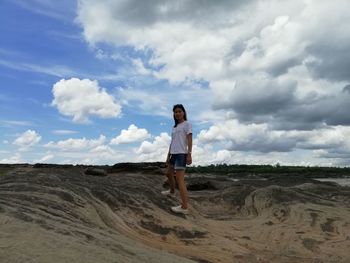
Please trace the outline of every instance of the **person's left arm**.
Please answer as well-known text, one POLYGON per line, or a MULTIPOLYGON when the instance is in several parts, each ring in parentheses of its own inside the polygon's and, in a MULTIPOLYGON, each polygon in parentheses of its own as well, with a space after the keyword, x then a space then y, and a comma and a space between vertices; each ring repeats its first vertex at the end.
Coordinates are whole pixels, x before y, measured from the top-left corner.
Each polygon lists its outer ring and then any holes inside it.
POLYGON ((192 162, 192 133, 188 133, 190 134, 187 134, 187 143, 188 147, 187 156, 187 165, 190 165, 192 162))

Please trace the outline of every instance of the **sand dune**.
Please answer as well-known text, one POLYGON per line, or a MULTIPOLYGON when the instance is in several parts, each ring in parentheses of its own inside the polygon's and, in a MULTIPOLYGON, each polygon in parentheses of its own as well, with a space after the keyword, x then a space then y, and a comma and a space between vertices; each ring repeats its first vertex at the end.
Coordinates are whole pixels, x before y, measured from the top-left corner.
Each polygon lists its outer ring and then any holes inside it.
POLYGON ((178 204, 179 196, 172 198, 160 195, 164 178, 160 164, 148 165, 144 164, 107 167, 107 176, 97 176, 84 174, 85 167, 73 166, 35 165, 4 165, 0 167, 0 262, 218 262, 350 262, 350 188, 303 178, 288 178, 278 177, 267 180, 240 180, 235 182, 224 177, 189 175, 186 179, 190 193, 190 214, 186 216, 173 214, 169 207, 178 204))

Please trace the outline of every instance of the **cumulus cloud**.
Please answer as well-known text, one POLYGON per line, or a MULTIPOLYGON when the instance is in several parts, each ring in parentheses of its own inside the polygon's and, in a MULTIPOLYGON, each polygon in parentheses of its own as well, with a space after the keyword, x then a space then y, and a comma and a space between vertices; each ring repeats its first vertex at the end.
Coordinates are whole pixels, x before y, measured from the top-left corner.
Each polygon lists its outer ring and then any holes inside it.
POLYGON ((215 2, 210 0, 198 1, 179 1, 175 2, 170 0, 154 0, 147 2, 140 2, 136 0, 128 0, 130 1, 115 2, 110 7, 116 12, 124 15, 118 16, 118 20, 136 27, 139 26, 151 25, 158 22, 167 21, 192 21, 190 20, 205 22, 207 18, 212 20, 216 19, 220 19, 221 16, 230 12, 236 8, 250 2, 241 0, 237 1, 222 0, 215 2))
MULTIPOLYGON (((201 79, 205 75, 215 77, 215 74, 220 74, 223 64, 222 57, 230 50, 230 46, 225 38, 214 32, 217 28, 209 30, 201 25, 197 20, 193 20, 193 10, 188 9, 193 5, 184 1, 175 4, 169 1, 150 4, 149 2, 141 5, 148 7, 141 11, 139 3, 126 1, 125 3, 102 1, 97 2, 93 1, 85 0, 80 2, 79 14, 78 19, 84 27, 84 33, 85 37, 90 43, 95 44, 99 42, 111 42, 121 45, 129 45, 134 46, 138 49, 152 49, 154 54, 149 61, 149 65, 156 68, 163 67, 160 71, 157 70, 153 72, 158 78, 165 78, 172 81, 182 81, 188 77, 201 79), (132 18, 132 14, 136 14, 141 19, 138 24, 132 18), (185 9, 191 16, 182 15, 185 9), (174 13, 174 19, 170 19, 169 13, 174 13), (164 16, 161 10, 167 10, 164 16), (124 9, 128 7, 127 16, 124 9), (150 19, 143 19, 149 15, 150 19), (183 20, 177 20, 182 16, 183 20), (190 24, 188 22, 192 20, 190 24)), ((208 3, 207 7, 200 4, 201 8, 196 10, 201 13, 197 17, 209 22, 207 15, 205 18, 200 15, 210 14, 214 14, 210 9, 214 8, 218 13, 221 10, 226 13, 222 6, 218 7, 208 3)), ((217 13, 207 26, 213 26, 215 19, 220 17, 217 13)), ((236 0, 235 4, 221 3, 230 7, 236 5, 236 0)), ((227 9, 230 13, 233 10, 227 9)))
POLYGON ((143 75, 148 75, 153 73, 148 69, 146 68, 141 59, 135 59, 133 60, 132 61, 132 62, 138 74, 143 75))
POLYGON ((194 83, 189 83, 175 87, 171 89, 160 89, 157 86, 148 88, 135 88, 131 87, 125 88, 119 88, 117 91, 118 97, 127 105, 131 105, 140 115, 146 115, 168 117, 172 117, 172 106, 180 102, 183 104, 187 111, 189 120, 202 121, 220 118, 220 114, 213 114, 210 110, 211 91, 207 88, 200 87, 194 83))
POLYGON ((243 122, 266 123, 278 130, 290 130, 294 129, 301 130, 309 130, 321 127, 325 125, 350 125, 350 117, 347 113, 350 109, 350 92, 348 92, 347 85, 342 89, 336 88, 339 90, 332 93, 325 93, 322 90, 299 94, 296 82, 288 79, 273 79, 261 77, 258 79, 253 76, 250 80, 242 80, 235 82, 213 82, 211 87, 215 88, 214 95, 213 105, 215 109, 223 109, 232 111, 231 116, 243 122))
MULTIPOLYGON (((85 38, 91 43, 110 42, 120 45, 129 45, 139 49, 150 48, 154 53, 149 62, 155 65, 162 65, 162 69, 155 73, 160 77, 176 81, 192 78, 205 79, 209 81, 222 80, 232 80, 231 74, 235 74, 233 80, 243 75, 261 71, 276 76, 287 73, 289 69, 308 61, 312 58, 317 60, 319 56, 309 53, 309 48, 320 43, 325 43, 322 38, 339 40, 343 38, 347 39, 348 31, 344 30, 349 19, 346 11, 349 4, 343 0, 339 0, 331 4, 314 1, 281 1, 272 0, 263 2, 255 1, 220 1, 213 4, 209 2, 185 1, 174 3, 170 1, 158 1, 148 2, 141 5, 133 1, 126 1, 115 3, 108 1, 101 1, 81 0, 78 12, 78 18, 84 29, 85 38), (331 29, 335 24, 342 25, 336 33, 331 29), (329 38, 329 34, 337 37, 329 38), (334 12, 329 12, 330 7, 334 12), (133 15, 138 18, 132 19, 133 15), (271 9, 266 8, 273 5, 271 9)), ((332 43, 329 47, 340 44, 332 43)), ((342 43, 348 43, 343 39, 342 43)))
MULTIPOLYGON (((212 105, 216 108, 232 108, 241 120, 250 120, 254 111, 257 115, 268 114, 292 104, 298 106, 299 94, 304 90, 312 89, 319 93, 317 81, 302 85, 305 78, 312 78, 315 70, 314 62, 324 66, 331 61, 319 53, 311 52, 314 46, 327 42, 327 50, 339 50, 338 45, 347 46, 348 30, 344 30, 349 19, 346 11, 349 4, 343 0, 339 0, 331 4, 314 1, 281 1, 270 0, 263 3, 256 1, 220 1, 214 5, 207 2, 199 7, 196 1, 175 3, 168 1, 163 2, 154 1, 152 5, 148 3, 140 5, 133 1, 113 3, 109 1, 100 1, 82 0, 79 7, 78 18, 84 29, 84 35, 90 43, 110 42, 120 45, 129 45, 141 50, 152 50, 152 55, 147 62, 159 70, 153 70, 153 75, 173 82, 191 79, 203 79, 208 81, 213 94, 212 105), (289 72, 296 67, 305 67, 307 72, 303 79, 289 72), (335 32, 332 28, 336 24, 340 25, 335 32), (327 39, 343 40, 337 43, 327 39), (275 8, 266 10, 268 5, 275 8), (329 13, 329 7, 335 12, 329 13), (135 14, 138 18, 132 19, 135 14)), ((332 69, 327 65, 328 72, 338 72, 349 69, 342 61, 350 61, 344 56, 333 57, 337 69, 332 69)), ((145 69, 141 59, 134 59, 136 64, 144 74, 153 69, 145 69)), ((309 125, 306 119, 303 123, 297 123, 300 127, 309 125)), ((285 119, 283 115, 277 115, 276 119, 285 119)), ((312 109, 303 108, 308 112, 313 115, 312 109)), ((335 89, 329 89, 331 94, 335 89)))
MULTIPOLYGON (((208 119, 212 125, 200 132, 198 138, 197 153, 201 162, 205 160, 217 161, 235 158, 244 161, 259 160, 264 163, 270 158, 277 158, 276 154, 310 151, 317 151, 318 157, 347 156, 347 141, 341 137, 347 134, 340 126, 350 126, 349 57, 350 30, 349 1, 343 0, 328 1, 306 0, 280 1, 276 0, 256 1, 160 1, 143 2, 135 1, 81 0, 78 11, 78 20, 83 27, 85 39, 92 45, 109 43, 119 46, 130 46, 145 56, 133 58, 132 63, 143 77, 164 79, 174 86, 185 83, 200 81, 207 84, 185 94, 185 89, 177 89, 178 96, 194 107, 192 113, 198 122, 207 122, 206 116, 217 116, 208 119), (222 149, 206 147, 213 144, 220 144, 222 149), (253 153, 252 158, 245 158, 241 153, 253 153)), ((168 114, 171 101, 167 97, 177 97, 169 90, 151 97, 148 91, 131 87, 119 90, 119 94, 125 102, 137 101, 136 108, 146 112, 168 114)), ((142 143, 137 151, 140 160, 158 158, 151 154, 156 141, 142 143)), ((301 160, 294 156, 291 160, 301 160)))
POLYGON ((131 143, 141 141, 146 139, 150 137, 150 135, 146 129, 141 128, 141 129, 136 126, 137 125, 131 124, 128 128, 127 130, 123 129, 120 134, 120 135, 112 139, 110 143, 115 145, 120 144, 131 143))
POLYGON ((150 114, 165 115, 167 110, 167 104, 169 101, 165 93, 153 91, 153 90, 148 91, 143 89, 138 89, 130 87, 128 88, 120 88, 117 90, 118 96, 122 99, 120 100, 127 104, 131 102, 136 102, 137 106, 136 106, 140 113, 145 115, 150 114))
POLYGON ((295 100, 296 103, 290 104, 281 111, 272 115, 281 122, 278 124, 289 122, 295 124, 296 129, 300 123, 300 129, 303 129, 302 126, 307 129, 319 128, 322 125, 336 126, 337 125, 350 125, 350 117, 348 113, 350 109, 350 94, 345 88, 341 91, 324 95, 316 93, 317 92, 311 93, 304 97, 295 100))
POLYGON ((212 85, 216 99, 214 102, 214 108, 232 108, 235 112, 244 116, 247 115, 261 115, 272 114, 279 110, 289 106, 295 100, 294 93, 296 89, 296 82, 283 83, 282 81, 273 81, 262 76, 258 79, 249 79, 237 81, 236 83, 228 82, 213 82, 212 85))
POLYGON ((46 154, 41 158, 37 160, 34 160, 35 163, 44 163, 48 162, 48 161, 53 159, 55 157, 52 153, 48 153, 46 154))
POLYGON ((58 149, 62 151, 80 151, 94 148, 100 146, 104 144, 107 138, 103 135, 99 135, 101 136, 97 139, 85 139, 87 138, 76 139, 70 138, 66 140, 63 140, 56 142, 51 141, 45 145, 45 147, 54 148, 58 149))
POLYGON ((309 2, 309 7, 305 13, 309 16, 310 22, 308 28, 310 29, 309 34, 310 42, 307 48, 307 53, 314 59, 306 64, 312 73, 313 77, 327 79, 334 81, 350 81, 350 56, 348 51, 350 34, 349 28, 350 18, 346 11, 349 7, 349 2, 345 0, 338 0, 331 4, 328 2, 317 2, 313 11, 312 6, 313 2, 309 2), (322 26, 319 25, 321 21, 322 26))
POLYGON ((208 130, 202 130, 198 135, 198 139, 200 143, 222 142, 228 150, 241 151, 271 152, 275 152, 273 151, 282 152, 291 151, 296 145, 297 141, 295 137, 284 131, 276 131, 270 130, 267 124, 241 124, 234 120, 231 120, 211 126, 208 130))
POLYGON ((5 158, 0 160, 0 163, 5 164, 23 163, 25 161, 22 161, 21 156, 19 153, 16 153, 16 154, 9 158, 5 158))
POLYGON ((153 141, 153 142, 146 141, 142 142, 140 146, 136 151, 137 157, 136 155, 136 160, 139 161, 165 161, 169 148, 171 138, 170 137, 167 133, 161 133, 160 135, 155 137, 153 141))
POLYGON ((121 111, 121 106, 116 102, 115 98, 107 93, 106 90, 99 86, 97 81, 93 81, 86 79, 81 80, 76 78, 72 78, 67 80, 63 79, 58 82, 54 85, 52 90, 54 98, 52 102, 52 105, 57 107, 60 113, 64 115, 73 117, 73 121, 83 123, 88 122, 90 116, 97 116, 101 118, 114 118, 120 115, 121 111))
POLYGON ((209 147, 204 146, 200 146, 194 143, 193 147, 192 160, 194 165, 198 165, 219 164, 223 164, 221 163, 231 164, 237 162, 238 160, 234 159, 237 157, 237 153, 225 149, 223 150, 216 150, 209 147))
POLYGON ((40 159, 33 162, 47 162, 47 161, 64 164, 75 164, 98 165, 104 165, 109 164, 109 165, 120 162, 129 162, 133 160, 132 154, 126 150, 121 151, 113 149, 109 146, 103 143, 104 140, 100 138, 96 140, 81 139, 77 139, 73 142, 72 140, 61 141, 56 143, 51 142, 45 147, 50 147, 57 150, 53 153, 50 151, 40 159), (72 147, 64 146, 64 144, 73 143, 76 145, 72 147))
POLYGON ((294 130, 286 131, 276 131, 272 129, 265 124, 241 124, 236 121, 229 120, 212 126, 207 130, 203 130, 198 134, 197 151, 199 162, 206 163, 218 162, 226 156, 227 163, 232 163, 232 161, 247 163, 254 163, 254 159, 259 163, 270 163, 277 160, 282 163, 287 164, 297 163, 303 165, 346 165, 350 159, 350 127, 341 126, 327 127, 313 130, 303 131, 294 130), (212 154, 218 154, 220 148, 225 150, 220 157, 212 154), (248 152, 249 154, 242 155, 248 152), (217 147, 213 146, 220 145, 217 147), (278 153, 278 155, 273 154, 278 153))
POLYGON ((14 144, 21 147, 22 148, 26 148, 32 146, 36 144, 41 140, 41 136, 35 131, 31 130, 27 130, 27 131, 23 133, 17 138, 15 140, 13 143, 14 144))
POLYGON ((204 5, 196 1, 183 1, 175 3, 168 1, 143 4, 142 13, 139 4, 134 1, 126 1, 122 3, 113 3, 109 1, 101 1, 81 0, 78 19, 83 26, 85 38, 91 43, 112 42, 121 45, 130 45, 140 49, 150 48, 154 53, 149 62, 154 66, 162 66, 160 71, 155 72, 156 76, 173 81, 181 81, 188 78, 212 80, 227 78, 234 72, 261 70, 277 75, 287 72, 288 68, 302 62, 305 48, 308 42, 303 33, 306 29, 304 23, 307 19, 301 10, 306 9, 303 1, 291 2, 266 1, 265 5, 252 1, 220 1, 213 4, 207 1, 204 5), (267 5, 275 6, 270 10, 266 10, 267 5), (133 15, 137 15, 138 19, 132 19, 133 15))
POLYGON ((345 154, 350 158, 350 127, 338 126, 334 126, 336 127, 331 127, 323 129, 316 130, 305 132, 304 136, 306 140, 298 143, 298 148, 305 149, 321 150, 324 154, 330 156, 333 152, 334 156, 338 155, 345 154))
POLYGON ((114 149, 107 145, 99 145, 89 150, 86 154, 82 155, 83 159, 80 159, 79 163, 90 164, 114 164, 112 163, 131 161, 131 156, 125 151, 118 151, 114 149))

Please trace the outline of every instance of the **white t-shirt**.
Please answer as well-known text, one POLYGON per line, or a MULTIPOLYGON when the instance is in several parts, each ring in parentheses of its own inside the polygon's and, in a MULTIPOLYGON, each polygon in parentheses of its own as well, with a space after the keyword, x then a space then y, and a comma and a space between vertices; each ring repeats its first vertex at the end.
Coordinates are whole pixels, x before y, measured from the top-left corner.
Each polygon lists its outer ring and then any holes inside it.
POLYGON ((188 153, 187 144, 187 135, 192 133, 192 126, 188 121, 184 121, 184 122, 178 124, 177 127, 173 127, 172 134, 172 136, 170 148, 170 154, 177 154, 181 153, 182 154, 186 154, 188 153))

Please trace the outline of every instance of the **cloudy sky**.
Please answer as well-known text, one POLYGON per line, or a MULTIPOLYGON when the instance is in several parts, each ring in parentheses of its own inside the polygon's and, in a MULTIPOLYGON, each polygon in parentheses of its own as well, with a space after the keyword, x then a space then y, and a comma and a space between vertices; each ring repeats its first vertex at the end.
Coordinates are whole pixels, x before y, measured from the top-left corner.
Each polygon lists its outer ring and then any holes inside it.
POLYGON ((346 0, 176 0, 120 0, 116 1, 104 0, 44 0, 1 0, 0 8, 0 163, 56 163, 111 164, 128 161, 164 161, 168 150, 172 125, 172 104, 183 103, 187 110, 189 120, 193 125, 194 146, 193 159, 195 165, 217 163, 350 166, 350 2, 346 0))

